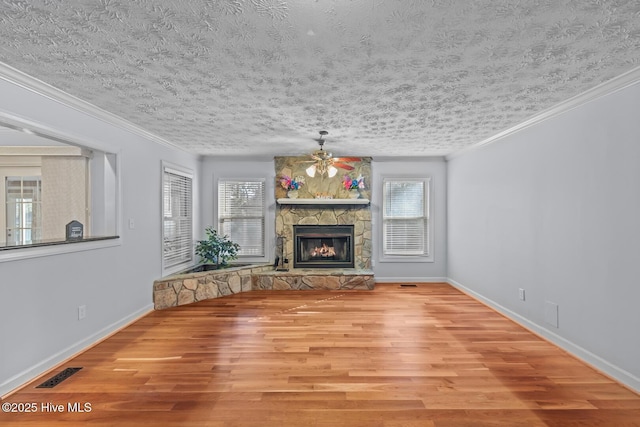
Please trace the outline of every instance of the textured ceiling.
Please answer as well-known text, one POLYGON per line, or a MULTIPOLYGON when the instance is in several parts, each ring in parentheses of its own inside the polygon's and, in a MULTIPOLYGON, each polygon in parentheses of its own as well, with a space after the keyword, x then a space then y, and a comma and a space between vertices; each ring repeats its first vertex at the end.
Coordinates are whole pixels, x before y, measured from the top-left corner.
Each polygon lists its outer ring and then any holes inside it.
POLYGON ((316 150, 314 139, 322 128, 329 131, 326 148, 340 154, 382 156, 445 155, 483 140, 569 98, 640 65, 640 1, 634 0, 117 0, 0 0, 0 61, 123 118, 172 143, 201 154, 228 155, 292 155, 316 150))

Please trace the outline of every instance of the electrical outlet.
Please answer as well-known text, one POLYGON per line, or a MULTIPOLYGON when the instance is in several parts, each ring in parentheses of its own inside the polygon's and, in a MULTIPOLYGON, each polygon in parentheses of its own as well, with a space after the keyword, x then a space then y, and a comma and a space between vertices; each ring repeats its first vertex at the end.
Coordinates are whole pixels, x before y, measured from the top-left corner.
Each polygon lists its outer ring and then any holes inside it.
POLYGON ((525 301, 525 290, 523 288, 519 288, 519 298, 521 301, 525 301))
POLYGON ((86 305, 81 305, 79 306, 78 307, 78 320, 82 320, 83 319, 86 317, 86 305))

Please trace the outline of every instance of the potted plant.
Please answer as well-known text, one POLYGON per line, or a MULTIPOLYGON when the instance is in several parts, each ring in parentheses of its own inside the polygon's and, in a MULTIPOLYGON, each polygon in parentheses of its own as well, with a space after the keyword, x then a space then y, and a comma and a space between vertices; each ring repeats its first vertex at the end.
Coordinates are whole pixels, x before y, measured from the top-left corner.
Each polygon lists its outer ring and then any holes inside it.
POLYGON ((195 251, 198 256, 200 256, 204 263, 210 265, 214 265, 218 268, 223 268, 228 265, 228 261, 237 259, 237 254, 240 247, 237 243, 232 242, 227 235, 221 236, 212 226, 205 228, 206 239, 198 241, 196 247, 195 251))

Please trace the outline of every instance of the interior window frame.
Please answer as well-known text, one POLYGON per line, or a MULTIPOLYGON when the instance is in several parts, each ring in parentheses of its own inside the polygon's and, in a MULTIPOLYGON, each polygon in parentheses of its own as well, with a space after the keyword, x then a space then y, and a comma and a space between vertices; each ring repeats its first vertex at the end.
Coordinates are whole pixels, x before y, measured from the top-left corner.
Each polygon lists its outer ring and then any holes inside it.
POLYGON ((121 207, 121 151, 112 147, 107 147, 94 141, 82 139, 49 127, 0 111, 0 127, 5 127, 20 132, 30 133, 42 138, 49 139, 55 142, 105 153, 105 156, 113 156, 114 172, 112 188, 108 189, 114 193, 113 217, 109 220, 113 225, 115 233, 102 236, 90 236, 81 240, 69 240, 51 241, 26 245, 6 247, 0 249, 0 263, 33 258, 118 246, 122 244, 121 232, 122 228, 121 207))

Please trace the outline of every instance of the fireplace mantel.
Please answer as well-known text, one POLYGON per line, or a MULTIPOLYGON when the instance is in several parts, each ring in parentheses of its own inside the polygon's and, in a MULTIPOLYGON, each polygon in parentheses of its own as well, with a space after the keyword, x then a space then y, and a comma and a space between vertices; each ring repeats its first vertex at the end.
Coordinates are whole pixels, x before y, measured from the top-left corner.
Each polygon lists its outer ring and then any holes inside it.
POLYGON ((281 205, 367 205, 371 202, 369 199, 314 199, 292 198, 278 198, 277 203, 281 205))

